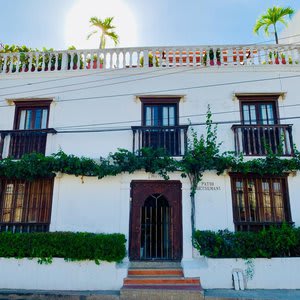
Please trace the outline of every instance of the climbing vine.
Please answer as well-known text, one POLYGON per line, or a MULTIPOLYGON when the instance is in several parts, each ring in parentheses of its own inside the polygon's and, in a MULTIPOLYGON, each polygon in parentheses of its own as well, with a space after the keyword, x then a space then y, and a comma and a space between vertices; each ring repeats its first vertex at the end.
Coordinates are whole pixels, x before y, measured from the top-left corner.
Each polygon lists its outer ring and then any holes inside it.
POLYGON ((179 168, 182 173, 182 177, 188 177, 190 181, 191 187, 190 197, 191 199, 191 220, 192 234, 194 234, 195 228, 195 196, 198 185, 202 179, 204 171, 211 170, 217 170, 218 173, 222 173, 225 169, 229 167, 231 161, 235 158, 227 153, 220 154, 220 149, 221 143, 217 143, 217 127, 212 124, 212 116, 209 106, 208 108, 206 123, 206 135, 201 135, 198 139, 197 133, 192 129, 191 139, 188 142, 188 150, 179 163, 179 168))
POLYGON ((253 159, 245 161, 243 157, 230 152, 221 153, 220 148, 221 144, 217 140, 217 127, 213 126, 212 115, 208 107, 205 134, 198 137, 196 132, 192 129, 191 138, 188 142, 188 149, 180 161, 168 155, 164 149, 143 148, 137 154, 124 149, 119 149, 114 153, 109 154, 108 158, 101 158, 99 162, 89 158, 69 155, 61 151, 50 156, 46 156, 36 153, 26 154, 19 160, 15 160, 7 158, 0 161, 0 176, 10 178, 29 180, 40 178, 54 177, 57 172, 78 176, 95 176, 100 179, 107 176, 114 176, 125 172, 132 173, 139 170, 143 170, 150 173, 156 173, 166 180, 169 180, 169 173, 177 171, 181 172, 182 177, 188 177, 191 185, 191 216, 192 232, 194 235, 195 229, 195 196, 198 185, 202 178, 205 171, 214 170, 219 174, 226 170, 245 174, 250 173, 277 175, 281 175, 288 172, 300 170, 300 153, 294 148, 294 156, 290 158, 283 158, 269 150, 268 155, 264 158, 253 159))

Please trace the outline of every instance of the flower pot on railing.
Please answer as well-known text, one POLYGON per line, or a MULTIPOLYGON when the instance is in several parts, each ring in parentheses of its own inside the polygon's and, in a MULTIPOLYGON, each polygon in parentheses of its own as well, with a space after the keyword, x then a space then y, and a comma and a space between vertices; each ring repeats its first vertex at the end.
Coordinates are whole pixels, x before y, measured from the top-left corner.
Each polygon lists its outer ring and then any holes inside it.
MULTIPOLYGON (((98 61, 93 61, 92 69, 97 69, 98 67, 98 63, 97 65, 98 61)), ((87 65, 87 69, 91 69, 91 62, 88 62, 87 65)), ((100 62, 99 67, 101 70, 103 67, 103 63, 100 62)))
MULTIPOLYGON (((150 53, 148 55, 148 65, 149 67, 153 67, 153 55, 154 54, 150 53)), ((140 66, 143 67, 144 65, 144 56, 141 56, 140 59, 140 66)), ((159 61, 157 56, 155 54, 155 66, 158 67, 159 65, 159 61)), ((177 56, 176 58, 176 64, 177 62, 177 56)))
POLYGON ((279 55, 280 54, 276 51, 273 52, 274 56, 274 64, 280 64, 279 55))
POLYGON ((228 63, 228 58, 227 54, 228 56, 228 51, 227 50, 223 50, 222 52, 223 58, 223 63, 226 64, 228 63))
POLYGON ((217 65, 220 66, 221 64, 221 50, 219 49, 217 49, 216 52, 217 65))
POLYGON ((244 65, 244 54, 243 50, 240 50, 238 51, 239 55, 239 63, 242 65, 244 65))
POLYGON ((272 52, 269 52, 269 58, 268 62, 269 64, 273 64, 273 58, 272 60, 273 54, 272 52))
POLYGON ((205 67, 207 64, 207 54, 205 50, 203 53, 202 63, 205 67))
POLYGON ((97 55, 95 54, 93 57, 93 64, 90 57, 89 56, 86 60, 87 65, 86 66, 87 69, 98 69, 98 68, 102 69, 103 67, 103 58, 100 57, 100 61, 99 63, 99 59, 97 55))
POLYGON ((214 64, 214 53, 213 49, 210 49, 209 52, 210 65, 213 66, 214 64))

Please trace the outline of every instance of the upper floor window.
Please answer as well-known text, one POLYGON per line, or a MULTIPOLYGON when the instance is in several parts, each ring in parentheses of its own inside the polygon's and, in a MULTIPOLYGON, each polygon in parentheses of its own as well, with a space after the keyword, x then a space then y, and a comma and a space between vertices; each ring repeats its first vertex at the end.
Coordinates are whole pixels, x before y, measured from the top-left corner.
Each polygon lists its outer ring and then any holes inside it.
POLYGON ((143 116, 144 124, 142 125, 149 126, 176 126, 178 117, 177 112, 177 104, 173 103, 164 103, 156 104, 144 103, 143 106, 144 113, 143 116))
POLYGON ((235 136, 235 148, 237 153, 242 153, 245 155, 251 155, 256 156, 267 155, 268 151, 270 150, 274 153, 286 156, 293 155, 292 125, 288 124, 280 124, 279 120, 278 99, 279 95, 249 95, 247 96, 241 95, 237 97, 240 101, 241 124, 237 124, 232 126, 235 136))
POLYGON ((261 177, 257 175, 252 175, 246 176, 239 174, 231 174, 234 222, 237 230, 258 230, 270 225, 279 224, 283 222, 291 222, 291 220, 287 184, 287 177, 261 177))
POLYGON ((53 179, 40 179, 31 181, 8 179, 0 179, 0 231, 26 232, 37 231, 48 231, 49 229, 52 201, 53 179))
POLYGON ((15 101, 15 113, 14 126, 12 131, 8 131, 7 135, 9 134, 10 138, 8 139, 10 144, 9 149, 8 156, 17 159, 21 158, 25 154, 33 152, 36 152, 45 154, 46 148, 47 134, 55 131, 48 129, 49 111, 51 100, 43 100, 41 101, 15 101))
POLYGON ((141 116, 141 126, 133 126, 133 151, 138 150, 144 147, 158 148, 162 148, 166 150, 166 152, 172 156, 179 156, 183 155, 187 147, 187 133, 188 125, 179 126, 179 105, 180 97, 157 98, 155 97, 140 97, 142 113, 141 116))
POLYGON ((48 126, 48 121, 50 101, 44 101, 42 102, 16 102, 16 111, 15 116, 14 129, 26 130, 37 129, 46 129, 48 126))
POLYGON ((242 120, 243 124, 248 125, 274 125, 278 123, 278 116, 276 102, 274 101, 263 101, 255 102, 257 101, 250 102, 246 101, 242 101, 241 103, 242 111, 242 120))

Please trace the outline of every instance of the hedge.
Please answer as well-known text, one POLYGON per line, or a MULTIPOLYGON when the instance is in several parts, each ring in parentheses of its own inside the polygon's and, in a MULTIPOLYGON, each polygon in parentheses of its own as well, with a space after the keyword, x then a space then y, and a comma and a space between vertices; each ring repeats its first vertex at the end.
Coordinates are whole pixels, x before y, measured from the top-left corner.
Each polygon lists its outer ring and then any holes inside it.
POLYGON ((97 265, 100 261, 115 262, 120 262, 125 257, 126 253, 125 244, 126 240, 124 234, 103 234, 83 233, 61 232, 33 233, 20 233, 2 232, 0 235, 0 257, 11 258, 38 258, 38 263, 51 263, 53 257, 63 258, 68 261, 94 260, 97 265))
POLYGON ((243 258, 247 259, 254 258, 289 257, 300 257, 300 228, 297 228, 284 224, 280 227, 270 227, 270 229, 259 231, 261 232, 231 232, 227 230, 221 230, 217 232, 211 231, 201 231, 197 230, 194 235, 193 241, 195 248, 199 251, 201 255, 213 258, 243 258))

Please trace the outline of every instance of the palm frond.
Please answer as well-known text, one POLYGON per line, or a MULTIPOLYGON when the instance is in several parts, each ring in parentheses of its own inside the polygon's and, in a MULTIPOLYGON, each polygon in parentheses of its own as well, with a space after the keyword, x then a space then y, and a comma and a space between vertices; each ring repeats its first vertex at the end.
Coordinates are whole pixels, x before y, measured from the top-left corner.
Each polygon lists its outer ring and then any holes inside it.
POLYGON ((115 27, 112 23, 114 19, 114 17, 108 17, 103 20, 99 18, 95 17, 91 17, 89 21, 91 26, 98 28, 98 30, 95 30, 89 34, 87 38, 90 38, 90 36, 96 33, 100 30, 100 48, 105 48, 106 40, 107 35, 109 37, 114 41, 115 45, 117 45, 119 41, 118 35, 112 30, 116 28, 115 27))
POLYGON ((276 23, 279 22, 286 26, 287 26, 287 21, 286 23, 285 17, 287 17, 287 15, 290 19, 295 12, 295 10, 290 7, 283 7, 273 6, 275 7, 268 8, 266 13, 262 14, 258 19, 255 24, 253 28, 253 32, 257 34, 258 34, 260 29, 263 28, 266 35, 269 35, 269 28, 272 24, 273 25, 275 30, 275 35, 277 34, 276 31, 276 23))
POLYGON ((114 32, 108 32, 107 35, 108 36, 112 39, 115 45, 117 45, 119 42, 119 36, 114 32))
POLYGON ((97 33, 97 30, 94 30, 87 35, 87 39, 88 39, 93 35, 97 33))

